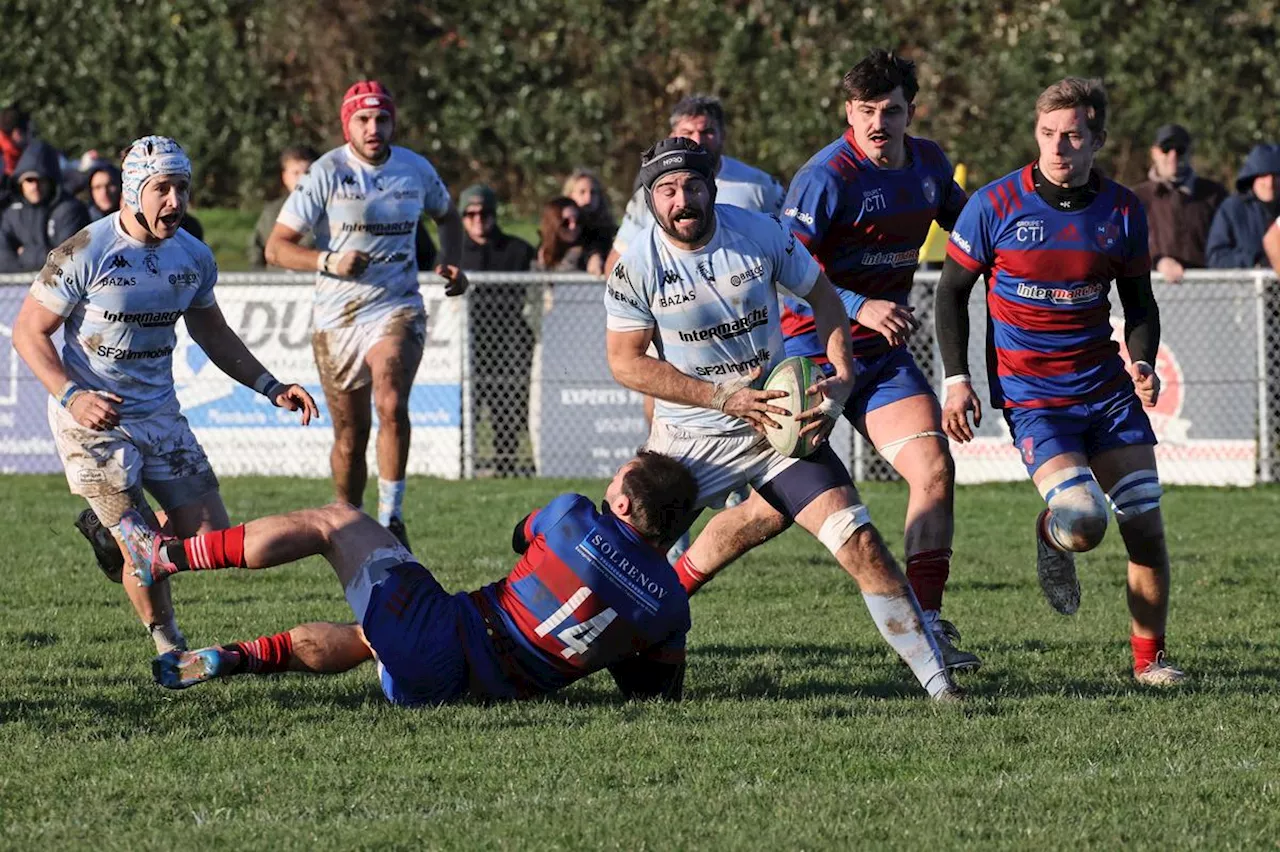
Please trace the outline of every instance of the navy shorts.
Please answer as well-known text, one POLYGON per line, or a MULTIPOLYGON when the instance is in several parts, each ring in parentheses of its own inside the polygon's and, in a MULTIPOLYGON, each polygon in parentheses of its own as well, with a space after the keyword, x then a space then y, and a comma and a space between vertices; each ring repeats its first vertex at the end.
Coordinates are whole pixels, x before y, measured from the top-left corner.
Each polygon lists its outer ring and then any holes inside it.
POLYGON ((1156 445, 1157 441, 1148 417, 1132 388, 1126 387, 1118 391, 1091 402, 1053 408, 1010 408, 1003 411, 1011 432, 1014 445, 1018 448, 1028 472, 1033 475, 1042 464, 1055 456, 1070 452, 1082 454, 1089 459, 1103 452, 1125 446, 1156 445))
POLYGON ((789 519, 793 519, 815 498, 829 490, 843 486, 852 486, 852 480, 848 471, 828 442, 823 442, 812 454, 795 462, 777 474, 758 489, 760 496, 774 508, 789 519))
POLYGON ((381 687, 388 700, 397 705, 437 705, 457 700, 468 695, 473 682, 490 684, 501 681, 494 653, 478 610, 466 593, 448 594, 424 566, 407 562, 389 568, 372 588, 362 627, 377 656, 381 687))

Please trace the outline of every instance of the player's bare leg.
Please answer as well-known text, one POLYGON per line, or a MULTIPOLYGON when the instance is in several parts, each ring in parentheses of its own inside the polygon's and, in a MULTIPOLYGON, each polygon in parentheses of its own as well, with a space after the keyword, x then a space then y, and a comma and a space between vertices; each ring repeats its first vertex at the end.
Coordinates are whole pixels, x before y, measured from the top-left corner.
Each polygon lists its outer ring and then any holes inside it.
POLYGON ((1037 572, 1042 590, 1050 605, 1061 614, 1071 615, 1079 608, 1080 588, 1073 553, 1086 552, 1098 546, 1104 537, 1108 522, 1107 500, 1082 453, 1066 452, 1057 455, 1044 462, 1033 474, 1033 481, 1047 504, 1036 520, 1037 572))
POLYGON ((331 463, 336 499, 358 507, 362 505, 367 479, 366 450, 372 426, 371 399, 373 390, 369 384, 348 392, 338 390, 325 381, 324 394, 334 429, 334 442, 331 452, 331 463))
POLYGON ((372 375, 373 401, 378 417, 377 451, 379 492, 378 521, 389 528, 401 543, 408 545, 402 514, 402 506, 411 435, 409 400, 413 382, 423 355, 423 338, 415 336, 413 327, 405 325, 382 338, 371 347, 366 357, 372 375))
POLYGON ((936 398, 929 394, 917 394, 869 411, 859 428, 908 484, 909 494, 904 527, 904 545, 907 577, 951 670, 975 670, 981 666, 981 660, 974 654, 958 649, 959 633, 951 622, 941 619, 942 602, 950 567, 954 529, 954 503, 955 469, 941 425, 941 412, 936 398))
POLYGON ((678 578, 688 594, 693 594, 720 571, 750 550, 773 538, 791 525, 791 521, 775 509, 757 493, 752 492, 745 501, 736 506, 717 513, 708 523, 689 547, 679 557, 674 565, 678 578))
POLYGON ((1170 583, 1170 567, 1162 515, 1159 505, 1160 490, 1156 470, 1154 448, 1147 444, 1114 449, 1095 456, 1091 463, 1100 484, 1110 494, 1128 556, 1127 575, 1127 600, 1131 618, 1131 637, 1135 676, 1141 682, 1153 685, 1173 685, 1185 679, 1183 673, 1165 661, 1164 650, 1170 583))

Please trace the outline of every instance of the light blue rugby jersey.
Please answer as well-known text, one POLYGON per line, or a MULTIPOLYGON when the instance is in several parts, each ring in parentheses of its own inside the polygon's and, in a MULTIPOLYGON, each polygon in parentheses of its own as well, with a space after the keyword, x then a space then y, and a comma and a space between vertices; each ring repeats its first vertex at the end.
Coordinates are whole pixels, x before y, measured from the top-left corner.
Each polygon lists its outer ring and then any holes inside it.
POLYGON ((121 227, 117 211, 88 226, 54 249, 29 291, 39 304, 65 318, 62 359, 69 378, 86 389, 113 392, 125 401, 120 407, 122 419, 144 418, 177 403, 172 370, 172 354, 176 341, 175 325, 188 309, 213 306, 217 267, 208 247, 184 230, 156 245, 147 245, 128 236, 121 227))
MULTIPOLYGON (((771 214, 781 213, 785 193, 780 183, 767 173, 730 157, 722 156, 716 178, 716 204, 733 206, 747 210, 771 214)), ((653 218, 645 199, 642 187, 637 187, 626 207, 623 218, 614 240, 613 248, 620 253, 624 252, 643 230, 653 224, 653 218)))
POLYGON ((317 273, 314 306, 314 328, 328 329, 377 321, 398 308, 423 305, 417 282, 416 228, 424 212, 436 219, 445 214, 452 202, 448 190, 429 161, 410 150, 393 145, 388 159, 378 165, 369 164, 355 155, 348 144, 332 150, 313 163, 281 209, 276 221, 300 233, 312 231, 317 249, 324 251, 364 251, 372 257, 369 267, 357 278, 345 278, 317 273))
MULTIPOLYGON (((616 265, 606 285, 607 328, 613 331, 635 331, 653 328, 660 357, 685 374, 712 384, 727 381, 760 365, 764 376, 785 357, 777 289, 779 285, 801 299, 809 294, 820 272, 817 262, 776 217, 718 203, 716 232, 707 245, 691 253, 672 246, 656 223, 645 229, 616 265)), ((703 432, 721 433, 746 427, 746 421, 713 410, 657 400, 654 414, 671 425, 703 432)))

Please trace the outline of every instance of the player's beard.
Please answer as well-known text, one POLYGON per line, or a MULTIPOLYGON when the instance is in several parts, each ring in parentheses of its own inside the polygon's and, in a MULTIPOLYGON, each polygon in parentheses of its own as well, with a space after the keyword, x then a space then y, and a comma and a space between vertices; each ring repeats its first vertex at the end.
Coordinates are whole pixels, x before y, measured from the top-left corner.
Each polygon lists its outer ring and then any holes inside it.
POLYGON ((705 237, 710 227, 710 218, 707 211, 698 210, 695 208, 686 206, 674 211, 666 222, 659 221, 664 232, 674 239, 687 243, 696 243, 705 237), (690 214, 695 217, 697 223, 691 231, 683 232, 677 228, 678 221, 690 221, 690 214))

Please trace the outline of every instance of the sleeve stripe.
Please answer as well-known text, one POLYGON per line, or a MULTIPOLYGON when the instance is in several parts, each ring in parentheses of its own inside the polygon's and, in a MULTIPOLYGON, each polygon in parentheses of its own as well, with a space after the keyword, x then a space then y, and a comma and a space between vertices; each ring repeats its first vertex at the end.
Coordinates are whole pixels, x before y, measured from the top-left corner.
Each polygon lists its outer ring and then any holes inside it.
POLYGON ((971 272, 980 273, 987 271, 987 266, 972 258, 953 242, 948 241, 947 246, 947 256, 952 259, 971 272))

